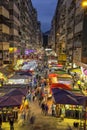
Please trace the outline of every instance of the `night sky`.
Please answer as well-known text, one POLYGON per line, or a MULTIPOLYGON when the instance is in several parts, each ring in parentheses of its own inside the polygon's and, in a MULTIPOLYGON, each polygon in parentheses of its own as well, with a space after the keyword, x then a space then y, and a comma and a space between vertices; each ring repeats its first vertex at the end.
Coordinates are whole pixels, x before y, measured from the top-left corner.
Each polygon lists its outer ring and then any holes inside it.
POLYGON ((51 21, 54 15, 57 3, 58 0, 32 0, 32 3, 35 8, 36 8, 38 15, 38 19, 41 23, 41 28, 43 32, 45 32, 49 30, 51 26, 51 21))

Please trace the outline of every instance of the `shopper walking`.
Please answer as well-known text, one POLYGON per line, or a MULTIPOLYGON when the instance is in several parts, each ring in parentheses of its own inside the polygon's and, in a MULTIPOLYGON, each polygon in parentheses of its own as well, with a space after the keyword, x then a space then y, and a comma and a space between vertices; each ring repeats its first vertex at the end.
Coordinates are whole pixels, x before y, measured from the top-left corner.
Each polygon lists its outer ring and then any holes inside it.
POLYGON ((2 129, 2 116, 0 114, 0 130, 2 129))
POLYGON ((51 107, 52 112, 52 116, 55 116, 55 111, 56 105, 53 103, 51 107))
POLYGON ((9 120, 10 128, 10 130, 14 130, 14 118, 12 116, 9 120))
POLYGON ((42 102, 41 107, 41 113, 44 114, 45 114, 45 104, 46 103, 42 102))
POLYGON ((47 102, 44 107, 45 111, 45 116, 48 115, 48 107, 47 102))

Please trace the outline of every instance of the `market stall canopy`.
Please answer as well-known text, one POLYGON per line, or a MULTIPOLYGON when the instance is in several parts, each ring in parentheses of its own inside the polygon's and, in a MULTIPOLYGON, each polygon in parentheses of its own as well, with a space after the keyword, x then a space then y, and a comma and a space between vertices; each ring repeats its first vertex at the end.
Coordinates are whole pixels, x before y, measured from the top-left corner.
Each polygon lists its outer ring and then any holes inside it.
POLYGON ((20 75, 32 76, 32 73, 28 72, 21 72, 20 75))
POLYGON ((0 107, 7 107, 20 106, 21 104, 20 98, 22 101, 22 97, 19 96, 19 99, 16 97, 9 96, 9 97, 2 98, 4 99, 0 101, 0 107))
POLYGON ((49 82, 50 84, 57 83, 58 83, 57 77, 51 77, 53 78, 49 78, 49 82))
POLYGON ((80 68, 76 67, 78 68, 75 68, 69 69, 69 71, 71 74, 75 74, 76 73, 81 74, 82 73, 80 68))
POLYGON ((67 74, 67 72, 63 69, 57 69, 53 71, 55 72, 53 73, 60 74, 67 74))
POLYGON ((54 64, 50 64, 50 67, 53 67, 51 68, 56 67, 53 69, 63 69, 63 65, 62 64, 58 64, 56 63, 54 64))
POLYGON ((23 65, 21 68, 21 70, 33 70, 37 67, 37 63, 36 60, 33 60, 29 62, 28 63, 23 65))
MULTIPOLYGON (((29 76, 25 75, 20 75, 21 71, 19 74, 14 75, 10 78, 8 80, 6 83, 7 84, 28 84, 29 82, 29 76)), ((14 85, 13 86, 14 88, 14 85)))
MULTIPOLYGON (((78 105, 79 103, 75 98, 68 94, 61 92, 61 89, 59 93, 58 91, 58 94, 53 94, 55 101, 57 104, 67 104, 74 105, 78 105)), ((54 92, 54 89, 53 90, 54 92)))
POLYGON ((58 77, 57 79, 58 83, 66 84, 73 88, 73 79, 69 78, 64 78, 58 77))
POLYGON ((13 88, 15 84, 21 84, 21 86, 29 83, 29 79, 22 79, 22 76, 21 79, 16 79, 18 78, 14 79, 8 79, 7 83, 6 84, 6 85, 11 84, 13 84, 13 88))
POLYGON ((22 75, 21 77, 20 73, 22 72, 18 73, 20 74, 14 75, 9 79, 28 79, 28 76, 22 75))
POLYGON ((72 90, 72 86, 68 85, 69 84, 57 83, 53 83, 52 82, 51 89, 56 88, 60 88, 68 90, 72 90))
POLYGON ((13 96, 17 95, 15 96, 20 95, 24 95, 22 96, 26 95, 27 91, 27 89, 23 88, 18 88, 20 89, 17 88, 12 90, 6 94, 4 95, 7 96, 13 96))
POLYGON ((52 64, 50 65, 54 64, 57 64, 59 62, 56 60, 49 60, 48 58, 48 64, 52 64))
POLYGON ((57 104, 64 104, 77 105, 84 105, 85 101, 86 103, 87 97, 87 96, 81 95, 75 95, 73 92, 66 90, 58 88, 53 88, 52 91, 54 99, 57 104))
POLYGON ((71 78, 72 80, 72 76, 68 74, 63 74, 59 75, 59 77, 64 78, 71 78))
POLYGON ((50 78, 59 76, 57 74, 53 73, 52 73, 48 75, 49 77, 50 78))
POLYGON ((74 68, 69 70, 72 72, 77 72, 81 73, 81 69, 79 68, 74 68))
POLYGON ((12 106, 10 107, 15 106, 20 106, 22 101, 22 98, 26 95, 27 91, 25 88, 21 89, 17 89, 19 88, 15 89, 14 89, 9 92, 0 98, 0 107, 7 107, 12 106))

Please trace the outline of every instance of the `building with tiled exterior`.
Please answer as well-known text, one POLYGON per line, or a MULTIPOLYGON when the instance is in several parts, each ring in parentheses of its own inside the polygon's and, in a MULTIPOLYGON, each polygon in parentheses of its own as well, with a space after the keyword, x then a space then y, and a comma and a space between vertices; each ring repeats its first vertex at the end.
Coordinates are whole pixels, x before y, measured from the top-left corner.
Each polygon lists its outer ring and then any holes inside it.
POLYGON ((4 64, 2 63, 7 63, 9 60, 9 46, 10 42, 9 44, 10 29, 10 25, 9 21, 10 17, 9 12, 9 0, 8 1, 6 0, 2 1, 4 0, 0 0, 0 65, 4 64))
POLYGON ((9 46, 9 54, 10 62, 13 62, 14 60, 14 63, 17 57, 17 51, 20 46, 20 37, 19 33, 20 23, 20 18, 19 20, 20 16, 19 3, 17 1, 13 0, 9 0, 9 16, 10 30, 9 43, 10 43, 9 46))
POLYGON ((82 8, 81 4, 82 0, 58 0, 58 3, 56 8, 55 17, 55 44, 54 42, 55 46, 57 43, 58 51, 58 60, 60 63, 64 63, 68 62, 72 64, 72 65, 75 64, 79 66, 83 66, 87 68, 86 64, 87 64, 87 32, 87 14, 85 10, 85 9, 82 8))
POLYGON ((52 48, 53 50, 58 51, 56 50, 57 48, 54 43, 55 43, 55 16, 52 21, 51 26, 50 32, 48 38, 48 47, 52 48))
POLYGON ((15 59, 17 59, 18 55, 24 55, 26 49, 28 49, 32 48, 32 45, 34 48, 34 45, 38 44, 36 39, 37 39, 37 31, 38 26, 37 13, 36 9, 33 6, 31 0, 12 0, 0 0, 0 64, 9 63, 11 63, 13 60, 15 63, 15 59))

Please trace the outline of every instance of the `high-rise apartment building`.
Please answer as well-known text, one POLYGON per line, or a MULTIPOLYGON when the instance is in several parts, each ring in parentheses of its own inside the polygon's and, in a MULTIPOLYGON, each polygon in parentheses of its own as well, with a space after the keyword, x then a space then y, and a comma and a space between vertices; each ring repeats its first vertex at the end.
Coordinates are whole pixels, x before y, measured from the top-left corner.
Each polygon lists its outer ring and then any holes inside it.
POLYGON ((65 33, 67 33, 66 28, 66 3, 65 5, 66 1, 67 0, 59 0, 57 4, 56 10, 55 13, 55 18, 54 16, 55 20, 55 45, 57 52, 56 52, 58 56, 58 62, 62 64, 65 64, 66 60, 66 38, 67 34, 65 33))
MULTIPOLYGON (((68 56, 67 57, 68 62, 72 64, 72 67, 74 63, 75 64, 79 66, 86 66, 87 62, 87 30, 87 10, 83 9, 81 5, 82 0, 58 0, 58 2, 55 14, 55 27, 56 25, 55 34, 55 42, 57 43, 58 51, 58 57, 60 57, 64 54, 68 56)), ((63 59, 60 58, 59 60, 59 61, 63 59)))
POLYGON ((55 27, 56 29, 55 24, 55 17, 53 17, 53 19, 51 23, 51 27, 50 32, 48 38, 48 47, 49 47, 56 51, 57 53, 57 46, 55 45, 57 45, 55 41, 55 27))
POLYGON ((41 28, 41 24, 39 20, 37 23, 37 25, 36 38, 36 43, 37 47, 41 47, 42 45, 42 35, 41 28))
MULTIPOLYGON (((0 0, 0 64, 7 63, 12 63, 13 61, 15 62, 18 56, 19 55, 23 55, 25 54, 25 50, 28 49, 34 48, 34 44, 36 48, 36 45, 38 40, 36 39, 39 38, 41 32, 40 33, 36 33, 38 32, 38 27, 37 12, 35 8, 33 7, 32 2, 31 0, 0 0), (39 36, 37 36, 38 34, 39 36)), ((39 31, 41 31, 41 30, 39 27, 39 31)))
POLYGON ((10 27, 10 33, 9 42, 10 44, 9 49, 10 61, 14 61, 14 63, 17 58, 17 51, 20 46, 20 37, 19 33, 20 23, 20 18, 19 20, 20 16, 19 3, 17 1, 13 0, 9 0, 9 15, 10 21, 9 19, 10 27))
POLYGON ((0 1, 0 65, 2 65, 4 63, 8 63, 9 61, 9 46, 10 42, 9 44, 10 29, 10 25, 9 21, 10 17, 9 12, 9 0, 3 0, 5 1, 1 0, 0 1))
POLYGON ((37 29, 38 25, 37 12, 35 8, 33 6, 31 0, 28 0, 24 1, 20 0, 20 5, 19 3, 20 11, 20 33, 21 47, 22 45, 20 52, 21 50, 21 54, 24 54, 24 51, 27 49, 31 49, 33 46, 33 48, 36 47, 37 43, 37 33, 38 27, 37 29))

